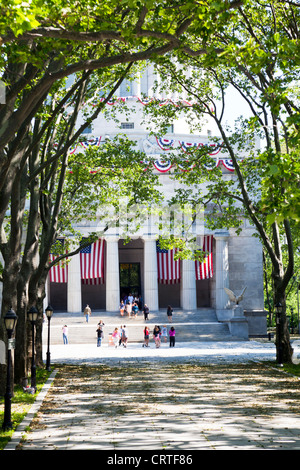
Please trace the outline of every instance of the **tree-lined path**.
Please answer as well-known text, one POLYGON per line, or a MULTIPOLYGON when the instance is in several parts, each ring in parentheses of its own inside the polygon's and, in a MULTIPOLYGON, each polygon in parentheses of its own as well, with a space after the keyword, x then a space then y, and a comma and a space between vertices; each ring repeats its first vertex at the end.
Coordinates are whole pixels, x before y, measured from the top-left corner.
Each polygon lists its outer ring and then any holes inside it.
MULTIPOLYGON (((133 364, 102 365, 95 367, 72 365, 59 367, 54 382, 33 422, 25 441, 18 447, 24 450, 110 450, 116 451, 133 450, 132 454, 146 458, 142 451, 150 451, 223 450, 299 450, 299 379, 260 364, 221 364, 209 365, 193 364, 143 363, 137 361, 133 364)), ((104 463, 109 454, 103 454, 104 463)))

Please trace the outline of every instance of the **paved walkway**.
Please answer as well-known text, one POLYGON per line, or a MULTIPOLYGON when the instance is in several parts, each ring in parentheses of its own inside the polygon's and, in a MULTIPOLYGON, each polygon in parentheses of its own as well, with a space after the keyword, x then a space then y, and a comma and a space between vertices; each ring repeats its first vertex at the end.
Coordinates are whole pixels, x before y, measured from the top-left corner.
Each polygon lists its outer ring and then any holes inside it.
POLYGON ((156 453, 177 454, 202 450, 300 450, 300 418, 299 414, 300 396, 299 379, 283 373, 281 369, 264 365, 263 361, 274 361, 276 353, 273 342, 263 341, 218 341, 178 342, 174 349, 164 344, 157 350, 151 341, 151 348, 143 348, 140 342, 131 342, 126 349, 122 347, 116 349, 106 344, 99 348, 93 343, 57 344, 51 345, 51 364, 57 364, 58 372, 54 372, 25 420, 15 433, 5 450, 15 450, 26 431, 26 427, 32 422, 32 429, 22 444, 22 450, 105 450, 103 463, 110 463, 109 459, 122 458, 124 449, 137 459, 134 466, 144 465, 146 460, 153 464, 156 453))

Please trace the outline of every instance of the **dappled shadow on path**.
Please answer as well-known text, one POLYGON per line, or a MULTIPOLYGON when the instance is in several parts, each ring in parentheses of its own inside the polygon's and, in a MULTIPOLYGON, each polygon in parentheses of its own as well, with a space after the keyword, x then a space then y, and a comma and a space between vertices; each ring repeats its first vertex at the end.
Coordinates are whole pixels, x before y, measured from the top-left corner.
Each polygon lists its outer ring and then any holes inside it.
POLYGON ((264 449, 299 449, 299 405, 300 401, 299 380, 259 364, 224 365, 164 364, 138 364, 125 367, 121 364, 117 366, 62 366, 33 424, 22 449, 98 449, 109 450, 180 449, 185 450, 264 449))

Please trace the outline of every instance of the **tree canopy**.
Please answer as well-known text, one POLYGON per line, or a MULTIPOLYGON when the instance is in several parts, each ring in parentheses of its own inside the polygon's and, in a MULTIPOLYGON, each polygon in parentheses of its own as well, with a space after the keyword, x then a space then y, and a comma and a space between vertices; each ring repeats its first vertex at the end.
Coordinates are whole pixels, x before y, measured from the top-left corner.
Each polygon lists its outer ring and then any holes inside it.
MULTIPOLYGON (((216 124, 221 139, 235 170, 234 175, 224 177, 219 167, 214 171, 206 171, 201 164, 208 159, 207 151, 203 148, 191 151, 188 165, 196 164, 192 171, 179 172, 174 176, 189 186, 205 182, 204 191, 179 190, 175 199, 182 204, 187 201, 204 205, 207 209, 206 222, 209 228, 232 227, 239 228, 245 216, 255 227, 272 266, 274 305, 280 302, 285 309, 287 288, 294 274, 295 241, 292 229, 299 228, 300 205, 299 126, 300 122, 298 82, 299 74, 299 6, 292 2, 270 1, 249 1, 230 12, 230 21, 207 41, 211 53, 190 57, 182 51, 176 53, 176 61, 170 53, 156 60, 162 77, 160 86, 166 91, 171 89, 179 93, 184 91, 192 106, 146 107, 164 130, 167 124, 175 120, 178 113, 186 114, 195 132, 201 132, 201 121, 206 116, 216 124), (231 105, 228 95, 230 88, 236 89, 240 97, 249 107, 249 116, 238 120, 235 126, 230 129, 225 121, 225 112, 231 105), (287 249, 286 256, 282 254, 283 238, 287 249), (255 143, 259 137, 261 144, 258 149, 255 143), (191 67, 192 73, 186 74, 187 67, 191 67), (241 159, 241 152, 248 155, 241 159)), ((285 361, 291 359, 291 349, 284 315, 280 327, 282 344, 277 344, 279 350, 284 352, 285 361)), ((198 37, 189 37, 192 42, 197 41, 198 37)))

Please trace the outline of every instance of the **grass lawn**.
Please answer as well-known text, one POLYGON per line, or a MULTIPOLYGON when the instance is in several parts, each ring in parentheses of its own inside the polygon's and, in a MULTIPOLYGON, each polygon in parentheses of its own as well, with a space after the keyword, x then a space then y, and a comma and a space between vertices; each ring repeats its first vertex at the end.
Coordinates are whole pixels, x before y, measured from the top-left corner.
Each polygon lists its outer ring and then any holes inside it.
POLYGON ((11 412, 11 416, 13 427, 11 430, 3 430, 2 427, 4 416, 4 397, 0 397, 0 450, 2 450, 10 440, 16 428, 22 421, 30 409, 32 405, 35 401, 36 397, 41 390, 44 384, 47 380, 51 372, 49 372, 44 369, 36 369, 36 382, 37 390, 35 394, 24 392, 22 387, 17 384, 14 388, 14 396, 12 397, 11 412))

